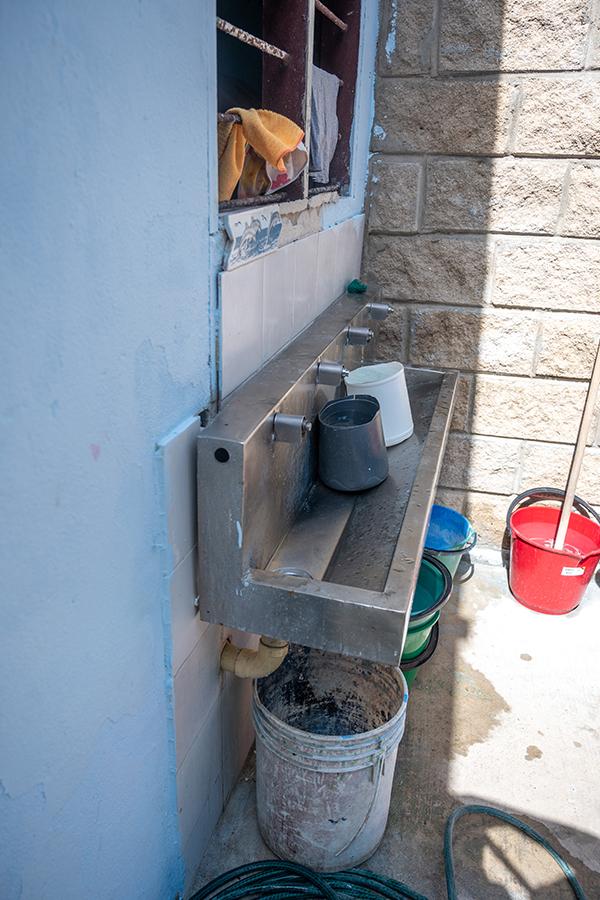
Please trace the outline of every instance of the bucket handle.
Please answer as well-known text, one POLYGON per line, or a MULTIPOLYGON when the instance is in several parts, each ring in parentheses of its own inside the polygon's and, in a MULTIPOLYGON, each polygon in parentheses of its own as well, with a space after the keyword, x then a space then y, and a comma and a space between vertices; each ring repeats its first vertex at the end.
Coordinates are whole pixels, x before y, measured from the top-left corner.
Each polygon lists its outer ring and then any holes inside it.
MULTIPOLYGON (((469 539, 464 547, 460 548, 460 552, 463 554, 467 553, 474 549, 477 543, 478 535, 475 529, 474 530, 471 525, 471 534, 469 539)), ((457 551, 449 551, 452 552, 459 552, 457 551)))
POLYGON ((432 550, 429 548, 425 547, 425 552, 430 553, 457 554, 463 555, 473 550, 477 543, 478 535, 476 531, 469 522, 470 529, 466 541, 464 545, 456 548, 448 548, 441 550, 432 550))
MULTIPOLYGON (((524 500, 529 499, 532 503, 536 500, 560 499, 564 498, 565 494, 563 490, 550 487, 540 487, 527 490, 516 497, 511 503, 507 511, 506 524, 508 531, 510 532, 510 522, 513 512, 522 504, 524 500)), ((573 504, 579 511, 586 513, 589 518, 594 518, 600 525, 600 515, 584 500, 575 494, 573 504)))

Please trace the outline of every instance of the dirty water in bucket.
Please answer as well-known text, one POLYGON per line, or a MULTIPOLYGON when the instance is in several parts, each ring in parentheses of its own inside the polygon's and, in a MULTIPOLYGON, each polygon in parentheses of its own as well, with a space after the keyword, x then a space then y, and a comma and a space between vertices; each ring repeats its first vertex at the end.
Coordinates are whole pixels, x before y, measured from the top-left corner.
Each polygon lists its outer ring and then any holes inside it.
POLYGON ((318 735, 340 736, 360 734, 380 727, 390 720, 399 709, 395 677, 387 672, 387 668, 367 661, 295 647, 277 672, 259 682, 258 694, 262 702, 270 712, 291 727, 318 735))
POLYGON ((378 846, 386 827, 397 748, 403 734, 408 695, 405 678, 397 668, 301 647, 292 647, 283 665, 275 673, 256 682, 253 701, 257 760, 257 805, 259 824, 265 842, 276 855, 326 872, 357 864, 368 858, 378 846))

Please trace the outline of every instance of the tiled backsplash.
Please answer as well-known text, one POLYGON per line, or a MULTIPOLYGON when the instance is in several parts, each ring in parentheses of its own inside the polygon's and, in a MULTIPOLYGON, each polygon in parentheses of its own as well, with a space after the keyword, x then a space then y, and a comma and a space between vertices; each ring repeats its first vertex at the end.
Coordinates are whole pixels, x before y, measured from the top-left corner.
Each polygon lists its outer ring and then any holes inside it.
POLYGON ((221 395, 225 397, 283 347, 342 293, 348 283, 360 273, 364 223, 364 215, 359 215, 331 228, 292 243, 220 276, 221 342, 221 395))

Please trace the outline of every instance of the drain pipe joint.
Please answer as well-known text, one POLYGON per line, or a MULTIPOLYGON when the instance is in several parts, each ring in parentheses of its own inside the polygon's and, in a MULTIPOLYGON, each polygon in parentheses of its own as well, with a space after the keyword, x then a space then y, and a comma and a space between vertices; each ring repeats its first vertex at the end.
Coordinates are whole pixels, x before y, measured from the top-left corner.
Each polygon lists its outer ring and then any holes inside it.
POLYGON ((223 647, 220 663, 222 669, 233 673, 237 676, 243 678, 255 678, 264 677, 275 671, 281 664, 287 655, 289 647, 288 642, 263 635, 260 639, 258 649, 254 650, 236 647, 229 639, 223 647))

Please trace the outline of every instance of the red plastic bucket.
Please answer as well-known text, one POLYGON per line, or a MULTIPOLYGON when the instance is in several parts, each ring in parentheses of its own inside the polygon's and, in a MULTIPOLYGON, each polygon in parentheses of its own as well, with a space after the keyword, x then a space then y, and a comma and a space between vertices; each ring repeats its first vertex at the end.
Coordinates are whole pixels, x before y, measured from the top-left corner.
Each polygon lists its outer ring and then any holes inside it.
POLYGON ((574 506, 586 512, 587 516, 572 511, 569 523, 564 549, 558 552, 552 548, 560 515, 560 508, 535 505, 522 505, 527 501, 563 498, 564 492, 549 488, 537 488, 522 494, 515 499, 508 510, 507 521, 511 536, 509 579, 510 589, 517 600, 526 607, 542 613, 556 615, 568 613, 578 606, 600 560, 600 518, 589 504, 576 496, 574 506))

